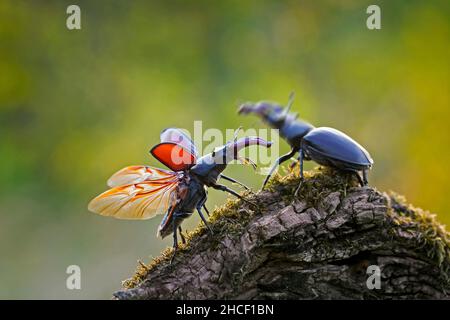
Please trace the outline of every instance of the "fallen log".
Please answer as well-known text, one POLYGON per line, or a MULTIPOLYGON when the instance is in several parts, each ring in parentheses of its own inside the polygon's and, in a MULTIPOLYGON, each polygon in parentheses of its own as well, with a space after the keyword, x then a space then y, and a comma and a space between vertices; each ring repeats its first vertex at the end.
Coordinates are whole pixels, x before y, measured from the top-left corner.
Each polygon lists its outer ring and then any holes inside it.
POLYGON ((209 219, 214 234, 210 234, 203 225, 187 235, 188 243, 181 246, 173 263, 169 263, 173 249, 168 249, 147 265, 140 263, 134 276, 124 282, 124 289, 114 293, 114 299, 448 299, 450 290, 450 235, 431 213, 407 204, 404 198, 394 193, 383 193, 372 187, 359 187, 354 176, 329 169, 319 168, 312 172, 308 172, 298 196, 293 198, 294 191, 299 182, 298 175, 292 172, 284 177, 276 176, 271 182, 268 189, 254 194, 246 193, 247 198, 258 204, 257 208, 238 200, 231 200, 214 211, 209 219))

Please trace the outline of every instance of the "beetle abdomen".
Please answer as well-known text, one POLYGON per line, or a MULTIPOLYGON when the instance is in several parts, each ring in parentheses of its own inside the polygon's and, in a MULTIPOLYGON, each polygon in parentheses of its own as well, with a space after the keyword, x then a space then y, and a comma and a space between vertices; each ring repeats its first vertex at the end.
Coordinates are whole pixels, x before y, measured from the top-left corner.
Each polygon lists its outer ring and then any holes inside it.
POLYGON ((312 130, 304 136, 302 145, 304 148, 306 153, 308 154, 308 149, 311 149, 312 153, 318 153, 331 160, 336 160, 360 167, 369 167, 374 163, 370 155, 364 148, 351 138, 342 132, 332 128, 324 127, 320 127, 312 130))

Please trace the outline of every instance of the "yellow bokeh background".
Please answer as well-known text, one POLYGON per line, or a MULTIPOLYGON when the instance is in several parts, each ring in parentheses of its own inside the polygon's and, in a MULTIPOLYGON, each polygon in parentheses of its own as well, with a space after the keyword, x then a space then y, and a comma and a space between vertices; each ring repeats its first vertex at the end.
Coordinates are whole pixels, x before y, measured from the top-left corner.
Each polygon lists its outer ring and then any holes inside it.
MULTIPOLYGON (((142 222, 113 220, 91 214, 86 209, 87 201, 106 188, 105 181, 117 169, 130 164, 160 165, 147 152, 159 139, 159 133, 164 127, 174 126, 191 129, 195 120, 202 120, 204 128, 230 129, 238 126, 264 128, 254 117, 238 117, 235 106, 239 101, 269 99, 285 103, 292 89, 297 93, 293 109, 316 126, 330 126, 346 132, 368 149, 376 163, 370 175, 370 184, 383 191, 394 190, 405 195, 410 202, 436 213, 440 221, 450 224, 449 171, 447 166, 450 162, 449 45, 450 3, 446 1, 380 1, 382 30, 368 30, 366 9, 373 1, 205 1, 76 1, 81 9, 82 30, 68 30, 66 9, 73 1, 0 1, 0 298, 108 298, 134 270, 137 258, 147 261, 171 243, 171 239, 159 240, 155 236, 159 218, 142 222), (73 264, 80 265, 82 272, 82 290, 66 290, 66 267, 73 264)), ((263 178, 247 167, 231 166, 226 172, 257 189, 263 178)), ((211 190, 208 206, 212 208, 224 200, 225 195, 211 190)), ((195 214, 186 225, 188 229, 196 226, 199 220, 195 214)), ((281 153, 289 147, 281 142, 281 153)))

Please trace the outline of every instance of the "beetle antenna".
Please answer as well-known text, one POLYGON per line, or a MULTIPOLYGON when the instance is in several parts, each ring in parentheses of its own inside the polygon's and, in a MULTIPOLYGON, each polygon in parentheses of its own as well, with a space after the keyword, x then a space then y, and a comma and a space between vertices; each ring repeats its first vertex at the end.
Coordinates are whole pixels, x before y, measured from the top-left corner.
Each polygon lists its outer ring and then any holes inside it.
POLYGON ((282 119, 286 118, 287 114, 288 115, 294 100, 295 94, 295 93, 296 92, 292 91, 289 96, 289 99, 287 104, 284 110, 283 111, 281 118, 282 119))
POLYGON ((292 105, 295 97, 295 93, 296 92, 292 91, 289 96, 289 99, 285 110, 286 114, 290 111, 292 105))
POLYGON ((233 139, 235 143, 237 140, 239 131, 242 129, 242 126, 240 126, 235 130, 234 135, 234 139, 233 139))

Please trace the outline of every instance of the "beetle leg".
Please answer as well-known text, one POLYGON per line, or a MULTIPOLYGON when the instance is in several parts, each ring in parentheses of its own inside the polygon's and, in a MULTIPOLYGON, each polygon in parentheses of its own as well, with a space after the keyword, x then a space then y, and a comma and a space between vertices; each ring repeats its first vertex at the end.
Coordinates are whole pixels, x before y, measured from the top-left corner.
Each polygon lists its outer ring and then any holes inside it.
POLYGON ((234 179, 229 177, 222 174, 221 173, 220 177, 233 183, 235 183, 241 186, 247 190, 250 190, 246 185, 234 179))
POLYGON ((200 217, 205 225, 207 227, 211 234, 213 234, 213 232, 209 225, 209 224, 202 213, 201 209, 202 207, 200 204, 197 208, 198 214, 199 212, 200 217))
POLYGON ((362 178, 361 177, 358 171, 353 171, 356 176, 361 187, 365 185, 364 179, 362 178))
POLYGON ((175 257, 178 247, 177 230, 177 226, 176 221, 177 219, 176 212, 173 217, 172 224, 173 222, 173 247, 174 251, 170 261, 170 263, 171 265, 175 257))
MULTIPOLYGON (((299 156, 295 161, 290 164, 290 169, 294 169, 295 166, 298 162, 300 165, 300 154, 299 156)), ((311 160, 304 152, 303 154, 303 160, 311 160)))
POLYGON ((184 235, 183 235, 181 226, 179 226, 178 229, 181 239, 183 244, 186 244, 186 240, 184 235))
POLYGON ((303 149, 300 149, 299 155, 300 171, 300 175, 302 181, 304 178, 303 165, 304 157, 304 153, 303 149))
POLYGON ((196 208, 198 212, 201 219, 205 225, 211 233, 212 235, 213 233, 213 232, 203 214, 201 210, 204 206, 207 199, 206 193, 202 199, 201 199, 196 208))
POLYGON ((203 204, 203 208, 208 216, 209 218, 210 214, 209 211, 206 206, 207 205, 203 204))
POLYGON ((216 184, 215 184, 211 186, 211 187, 217 190, 221 190, 222 191, 227 192, 248 203, 256 207, 258 206, 254 203, 246 199, 233 190, 229 188, 224 185, 216 184))
POLYGON ((363 169, 362 171, 363 175, 363 185, 366 186, 368 185, 367 174, 367 169, 363 169))
POLYGON ((303 167, 304 156, 303 149, 300 149, 299 154, 300 173, 300 182, 298 186, 295 191, 294 196, 295 197, 297 197, 298 193, 301 188, 302 184, 304 180, 303 167))
POLYGON ((269 180, 276 168, 284 162, 290 159, 298 150, 299 149, 293 148, 292 148, 290 152, 278 158, 270 170, 269 174, 266 177, 263 184, 262 188, 263 190, 265 186, 269 180))

